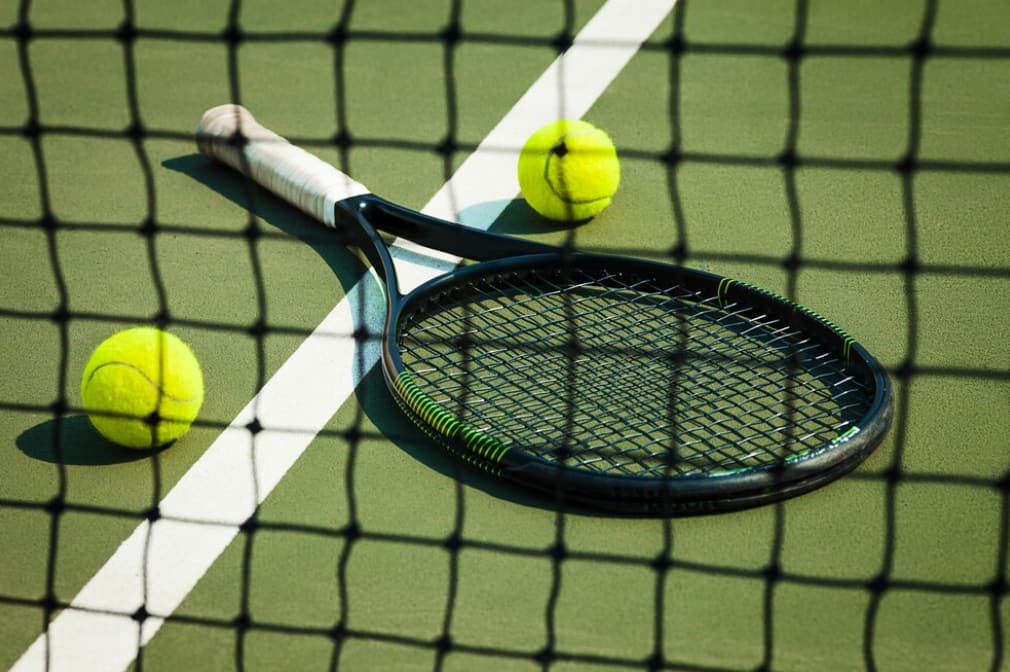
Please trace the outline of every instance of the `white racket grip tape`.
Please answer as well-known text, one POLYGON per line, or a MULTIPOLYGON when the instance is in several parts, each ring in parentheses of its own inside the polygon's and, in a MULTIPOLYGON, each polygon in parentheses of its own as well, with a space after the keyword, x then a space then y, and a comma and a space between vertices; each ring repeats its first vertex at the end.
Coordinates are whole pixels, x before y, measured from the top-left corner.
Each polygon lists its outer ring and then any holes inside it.
POLYGON ((342 172, 259 124, 248 110, 238 105, 226 104, 211 108, 204 113, 197 127, 197 144, 201 154, 230 166, 241 173, 246 173, 261 186, 329 226, 334 226, 335 204, 344 199, 369 193, 368 189, 342 172), (243 145, 245 159, 243 163, 239 144, 227 141, 239 131, 249 141, 243 145))

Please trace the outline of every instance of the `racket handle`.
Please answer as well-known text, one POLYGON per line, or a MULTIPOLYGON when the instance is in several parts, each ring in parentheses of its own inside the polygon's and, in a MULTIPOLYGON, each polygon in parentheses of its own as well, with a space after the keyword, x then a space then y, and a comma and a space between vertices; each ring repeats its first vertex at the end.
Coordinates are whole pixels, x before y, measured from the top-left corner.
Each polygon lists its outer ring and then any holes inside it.
POLYGON ((263 187, 327 225, 334 226, 335 204, 344 199, 369 193, 368 189, 342 172, 311 154, 291 144, 280 136, 259 124, 247 109, 237 105, 226 104, 209 109, 203 115, 196 129, 198 149, 206 157, 217 160, 250 177, 263 187), (231 140, 239 130, 248 141, 244 146, 245 161, 239 144, 231 140))

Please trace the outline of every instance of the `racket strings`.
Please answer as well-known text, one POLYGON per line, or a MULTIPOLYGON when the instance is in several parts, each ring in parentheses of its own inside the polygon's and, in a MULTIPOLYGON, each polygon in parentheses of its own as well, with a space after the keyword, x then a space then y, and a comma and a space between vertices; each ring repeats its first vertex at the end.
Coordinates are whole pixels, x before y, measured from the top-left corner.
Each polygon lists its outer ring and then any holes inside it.
POLYGON ((561 273, 538 270, 486 277, 449 294, 432 298, 401 322, 398 340, 404 365, 429 398, 475 429, 492 436, 507 446, 587 470, 655 477, 669 470, 681 475, 708 474, 773 465, 827 444, 864 413, 869 403, 867 387, 846 371, 841 358, 779 319, 737 306, 720 306, 718 299, 653 279, 625 278, 616 273, 590 274, 574 268, 561 273))
MULTIPOLYGON (((735 457, 718 457, 719 448, 706 444, 706 435, 713 434, 738 447, 749 441, 786 433, 786 428, 774 425, 772 420, 784 418, 786 411, 773 407, 759 385, 723 367, 726 377, 722 382, 707 375, 701 378, 693 368, 686 368, 679 392, 674 393, 659 386, 624 386, 619 383, 631 379, 631 373, 648 376, 663 374, 673 375, 669 361, 650 362, 639 367, 634 359, 625 359, 616 366, 599 366, 599 361, 592 362, 596 366, 580 377, 581 389, 593 388, 594 394, 584 396, 593 407, 579 410, 595 413, 605 410, 593 400, 606 399, 607 405, 623 408, 628 427, 606 427, 596 433, 597 438, 616 436, 627 443, 634 437, 641 437, 639 445, 614 453, 615 458, 634 457, 633 451, 642 450, 651 464, 641 461, 638 467, 653 471, 666 465, 662 459, 669 451, 669 438, 664 432, 665 418, 645 415, 641 410, 677 406, 677 395, 685 395, 697 399, 695 415, 673 419, 687 432, 696 436, 681 437, 679 447, 682 460, 698 460, 706 458, 715 465, 735 461, 735 457), (726 391, 751 396, 756 427, 766 425, 762 434, 743 434, 732 423, 738 408, 736 404, 722 401, 712 404, 712 394, 724 395, 726 391), (700 436, 693 429, 695 425, 706 428, 706 433, 700 436), (756 406, 763 411, 759 417, 756 406), (724 430, 719 428, 729 421, 724 430)), ((561 421, 565 416, 556 406, 556 399, 522 400, 525 390, 513 384, 514 390, 501 390, 522 403, 530 416, 537 410, 543 420, 561 421), (530 408, 537 401, 543 410, 530 408)), ((577 366, 584 360, 559 352, 550 359, 552 363, 563 362, 566 367, 577 366)), ((796 412, 817 411, 818 400, 813 399, 798 407, 796 412)), ((480 396, 488 390, 487 385, 470 391, 480 396)), ((463 393, 465 383, 460 382, 459 386, 446 392, 463 393)), ((537 384, 542 382, 545 372, 538 369, 537 384)), ((787 373, 782 369, 780 376, 784 387, 787 373)), ((627 464, 612 461, 612 466, 622 468, 627 464)), ((500 410, 496 419, 506 417, 506 411, 500 410)), ((580 463, 598 461, 584 456, 580 463)), ((560 377, 565 371, 557 370, 551 377, 560 377)), ((820 389, 811 392, 827 397, 820 389)), ((535 364, 527 363, 523 369, 533 368, 535 364)), ((807 420, 816 420, 818 416, 808 415, 807 420)), ((773 455, 760 453, 770 461, 773 455)), ((829 415, 821 412, 820 417, 830 419, 829 415)), ((811 431, 802 440, 814 435, 811 431)), ((463 397, 450 394, 458 400, 463 397)))
MULTIPOLYGON (((608 388, 614 380, 625 380, 632 374, 639 376, 645 374, 655 373, 668 367, 665 360, 656 356, 656 361, 642 364, 628 360, 623 372, 617 368, 607 368, 606 371, 608 388)), ((523 364, 513 364, 517 373, 529 374, 528 369, 534 369, 544 364, 561 363, 567 366, 571 363, 580 361, 579 356, 574 357, 570 354, 562 351, 552 354, 545 354, 523 364)), ((483 351, 479 353, 491 357, 496 357, 498 353, 510 353, 514 355, 516 350, 500 345, 492 350, 483 351)), ((829 396, 825 390, 814 387, 809 380, 798 381, 809 393, 821 395, 825 397, 829 396)), ((740 385, 746 386, 750 385, 756 389, 757 385, 737 376, 740 385)), ((800 354, 817 346, 811 343, 804 348, 796 349, 800 354)), ((634 393, 647 393, 654 388, 644 388, 634 393)), ((594 379, 586 377, 585 381, 588 385, 594 379)), ((622 387, 616 386, 610 391, 620 391, 622 387)), ((713 358, 714 365, 719 366, 717 359, 713 358)), ((655 341, 644 345, 655 346, 655 341)), ((767 377, 766 382, 775 378, 767 377)), ((717 349, 714 345, 712 349, 714 353, 717 349)), ((786 374, 782 372, 781 377, 785 378, 786 374)), ((432 354, 439 356, 437 350, 432 354)), ((531 358, 526 358, 519 361, 525 361, 531 358)), ((635 346, 642 346, 641 342, 635 346)))
MULTIPOLYGON (((597 353, 612 349, 622 357, 604 368, 605 380, 588 369, 579 374, 580 417, 574 418, 576 426, 585 425, 586 416, 605 417, 613 403, 613 393, 626 387, 623 383, 637 379, 645 366, 658 367, 655 362, 630 361, 623 357, 627 348, 657 360, 665 356, 655 342, 634 338, 651 332, 642 328, 646 319, 628 320, 629 312, 599 311, 599 292, 583 293, 584 289, 601 281, 611 282, 616 276, 577 280, 564 287, 545 278, 535 294, 528 291, 527 285, 500 278, 494 291, 475 291, 474 305, 493 306, 483 318, 494 312, 498 321, 480 320, 484 330, 479 344, 474 344, 469 354, 511 371, 511 378, 493 389, 499 394, 485 395, 492 388, 477 381, 469 382, 466 372, 442 368, 457 381, 444 387, 448 399, 486 406, 479 415, 492 426, 477 426, 483 431, 492 431, 493 425, 511 424, 510 431, 521 429, 540 439, 525 448, 547 458, 562 441, 569 415, 564 404, 558 404, 557 381, 564 380, 573 369, 578 370, 586 358, 572 353, 578 349, 578 334, 572 332, 572 314, 578 314, 580 331, 595 335, 622 334, 631 339, 617 348, 616 339, 597 338, 593 345, 597 353), (536 334, 538 343, 554 340, 559 347, 551 352, 536 345, 534 353, 519 354, 525 341, 525 330, 536 334), (510 292, 511 302, 504 306, 498 298, 502 291, 510 292), (545 424, 553 426, 554 433, 544 431, 545 424), (605 406, 606 395, 611 395, 611 402, 605 406), (502 407, 496 400, 509 401, 502 407)), ((655 404, 619 403, 625 423, 595 426, 595 437, 611 446, 626 445, 631 447, 597 456, 584 446, 572 445, 573 457, 580 466, 606 460, 608 470, 635 474, 664 463, 648 464, 641 458, 661 458, 669 451, 664 444, 649 451, 647 444, 662 431, 662 420, 645 412, 655 404)), ((655 291, 643 292, 638 282, 614 290, 609 301, 617 302, 617 290, 624 292, 619 301, 628 306, 663 296, 658 303, 668 310, 673 302, 691 296, 687 293, 662 295, 655 291)), ((437 327, 450 326, 468 335, 474 333, 469 314, 461 314, 448 318, 437 327)), ((449 357, 438 344, 428 352, 443 368, 449 357)), ((418 329, 417 335, 432 336, 425 328, 418 329)), ((658 366, 669 367, 661 360, 658 366)))
MULTIPOLYGON (((633 410, 634 408, 633 406, 629 406, 628 408, 629 410, 633 410)), ((735 439, 739 440, 740 438, 738 437, 735 439)), ((559 359, 557 357, 553 359, 559 359)), ((626 435, 623 436, 626 438, 626 435)))
MULTIPOLYGON (((678 418, 686 436, 681 436, 681 454, 685 460, 709 459, 713 464, 726 463, 729 467, 737 459, 736 455, 715 457, 721 452, 719 446, 711 446, 711 437, 722 439, 719 445, 732 445, 735 452, 748 442, 764 438, 781 442, 779 435, 788 433, 788 425, 774 425, 774 419, 786 417, 786 412, 764 405, 765 411, 755 425, 767 424, 762 433, 747 435, 734 426, 738 407, 728 402, 711 403, 711 398, 704 398, 693 415, 678 418), (705 429, 701 436, 692 428, 696 425, 705 429), (688 450, 695 450, 696 454, 689 455, 688 450)), ((634 455, 634 451, 646 451, 644 457, 655 460, 652 465, 639 461, 639 467, 648 470, 664 466, 665 460, 659 460, 668 453, 668 436, 664 432, 660 417, 648 417, 641 414, 643 408, 661 409, 666 400, 661 397, 635 399, 636 404, 623 403, 621 398, 610 393, 621 389, 620 385, 610 386, 600 390, 611 395, 606 397, 609 404, 623 409, 625 425, 604 427, 596 432, 595 439, 606 439, 611 446, 634 443, 632 448, 617 450, 606 456, 612 467, 624 469, 629 463, 616 461, 634 455)), ((536 431, 543 437, 543 431, 529 424, 538 420, 560 427, 566 418, 556 401, 541 394, 531 400, 520 386, 510 383, 513 389, 501 390, 500 398, 515 400, 522 410, 520 417, 509 418, 510 408, 500 408, 491 413, 482 411, 482 418, 494 425, 501 425, 505 418, 511 423, 524 422, 526 429, 536 431)), ((459 400, 466 391, 461 386, 449 391, 448 397, 459 400)), ((488 386, 471 391, 486 404, 488 386)), ((824 426, 839 427, 831 415, 821 412, 820 417, 826 421, 824 426)), ((805 413, 807 408, 817 411, 816 401, 810 401, 793 412, 805 413)), ((599 456, 577 454, 585 464, 599 461, 599 456)), ((750 453, 771 461, 773 455, 759 450, 750 453)), ((593 380, 584 376, 581 382, 584 389, 593 380)), ((655 392, 654 387, 639 388, 646 393, 655 392)), ((599 411, 598 403, 590 415, 595 416, 599 411)), ((689 384, 683 387, 696 397, 689 384)), ((815 432, 808 432, 801 440, 813 436, 815 432)), ((807 420, 819 419, 808 413, 807 420)), ((560 370, 557 377, 565 374, 560 370)), ((486 432, 491 428, 481 427, 486 432)))
MULTIPOLYGON (((436 331, 438 338, 443 338, 448 328, 455 328, 461 337, 473 332, 472 316, 481 311, 482 342, 489 344, 495 342, 490 336, 499 335, 507 342, 514 340, 524 327, 532 330, 540 339, 570 339, 573 335, 571 314, 577 314, 584 319, 596 315, 595 321, 581 323, 582 328, 590 327, 598 330, 597 334, 610 334, 610 330, 603 327, 619 326, 627 330, 633 324, 607 324, 612 321, 628 317, 627 313, 609 313, 596 310, 601 295, 591 287, 600 281, 611 281, 617 276, 609 275, 598 279, 575 282, 567 286, 562 286, 552 281, 545 282, 540 292, 532 293, 528 285, 518 283, 511 277, 499 278, 493 288, 474 287, 470 303, 474 311, 447 315, 444 319, 427 326, 418 326, 414 334, 420 338, 429 330, 436 331), (512 291, 509 303, 500 303, 500 296, 507 291, 512 291), (503 314, 494 316, 497 311, 503 314)), ((627 293, 622 299, 628 306, 645 302, 659 293, 655 290, 627 293)), ((692 298, 689 292, 680 296, 665 296, 659 307, 666 308, 678 299, 685 300, 692 298)), ((607 297, 612 301, 618 301, 616 292, 607 297)), ((633 330, 623 332, 633 337, 637 332, 633 330)), ((640 283, 629 285, 632 290, 640 283)))

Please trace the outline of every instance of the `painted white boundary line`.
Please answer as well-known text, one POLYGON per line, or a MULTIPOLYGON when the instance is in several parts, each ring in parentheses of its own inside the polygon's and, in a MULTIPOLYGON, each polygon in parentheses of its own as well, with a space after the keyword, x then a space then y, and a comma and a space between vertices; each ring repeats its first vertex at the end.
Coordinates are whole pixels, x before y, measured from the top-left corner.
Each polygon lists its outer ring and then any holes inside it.
MULTIPOLYGON (((141 523, 41 636, 37 638, 11 670, 18 672, 34 672, 39 670, 122 671, 134 660, 139 646, 147 644, 237 534, 239 525, 249 518, 343 403, 351 396, 361 379, 378 361, 379 349, 375 339, 359 349, 348 335, 363 325, 376 334, 381 333, 384 308, 381 291, 372 275, 367 275, 356 285, 274 375, 160 503, 161 520, 141 523), (141 625, 129 616, 143 606, 150 615, 141 625), (255 418, 264 429, 254 437, 245 426, 255 418), (345 370, 351 363, 352 375, 336 376, 331 372, 345 370)), ((577 36, 572 47, 546 70, 423 210, 427 213, 486 230, 519 190, 514 168, 518 148, 537 127, 558 117, 582 117, 672 9, 676 0, 609 0, 577 36)), ((393 249, 403 286, 408 289, 451 268, 458 260, 448 255, 431 253, 400 242, 393 249)))

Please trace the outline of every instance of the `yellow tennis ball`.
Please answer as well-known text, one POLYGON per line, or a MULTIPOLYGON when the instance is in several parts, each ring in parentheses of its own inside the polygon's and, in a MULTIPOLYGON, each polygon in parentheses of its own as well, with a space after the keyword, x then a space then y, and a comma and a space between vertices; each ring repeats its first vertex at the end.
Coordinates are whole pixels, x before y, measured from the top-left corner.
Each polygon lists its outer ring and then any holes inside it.
POLYGON ((542 127, 532 134, 523 147, 518 162, 518 177, 522 194, 532 208, 548 219, 567 222, 586 220, 597 215, 610 204, 620 182, 620 167, 616 149, 607 133, 587 122, 579 120, 558 120, 542 127))
POLYGON ((204 398, 203 377, 198 361, 189 346, 172 334, 151 327, 140 327, 119 332, 101 343, 92 354, 83 372, 81 390, 83 404, 94 427, 110 441, 131 448, 152 448, 172 442, 187 432, 198 413, 204 398))

